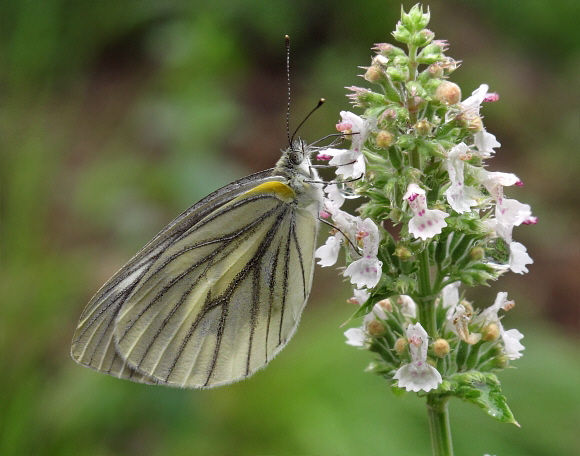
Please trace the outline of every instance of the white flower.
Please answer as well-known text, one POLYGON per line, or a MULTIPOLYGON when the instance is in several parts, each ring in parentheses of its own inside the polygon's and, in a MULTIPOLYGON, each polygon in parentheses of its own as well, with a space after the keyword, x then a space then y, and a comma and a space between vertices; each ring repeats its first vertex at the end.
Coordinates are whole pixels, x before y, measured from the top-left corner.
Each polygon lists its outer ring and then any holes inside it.
POLYGON ((370 259, 362 258, 350 264, 344 272, 344 276, 350 276, 350 282, 359 287, 365 286, 369 288, 376 286, 380 279, 381 275, 382 262, 375 259, 370 259))
MULTIPOLYGON (((363 347, 367 337, 367 333, 366 328, 371 321, 379 319, 383 320, 387 320, 387 316, 384 308, 378 303, 373 306, 371 311, 364 316, 362 327, 348 329, 344 334, 347 338, 347 344, 354 346, 363 347)), ((354 292, 355 297, 348 300, 351 301, 355 301, 359 305, 364 304, 370 295, 370 293, 363 289, 355 289, 354 292)))
POLYGON ((336 174, 341 176, 346 179, 352 177, 359 177, 365 173, 366 167, 363 154, 351 149, 340 149, 328 148, 325 152, 333 157, 329 162, 329 165, 336 166, 336 174))
POLYGON ((404 316, 411 318, 416 318, 416 313, 417 305, 411 297, 407 295, 400 295, 398 302, 401 307, 401 311, 404 316))
POLYGON ((456 327, 454 324, 455 315, 457 310, 458 304, 457 302, 457 304, 453 306, 448 308, 446 314, 446 318, 444 328, 445 332, 449 331, 455 333, 453 334, 458 334, 456 327))
POLYGON ((530 205, 522 203, 514 199, 502 198, 500 202, 496 204, 496 217, 504 223, 508 225, 518 226, 531 217, 531 209, 530 205))
POLYGON ((467 112, 472 115, 479 115, 479 110, 482 102, 484 101, 488 94, 488 90, 489 86, 486 84, 481 84, 479 88, 473 91, 471 96, 466 99, 460 103, 461 109, 467 112))
POLYGON ((405 365, 398 369, 393 378, 398 380, 398 386, 407 390, 417 392, 421 390, 427 392, 438 387, 442 380, 440 373, 432 366, 427 363, 428 336, 426 332, 419 323, 408 325, 406 333, 411 354, 411 363, 405 365))
POLYGON ((518 242, 513 241, 509 243, 510 250, 509 265, 511 271, 517 273, 521 274, 529 272, 525 265, 533 263, 533 259, 528 255, 527 250, 525 246, 518 242))
POLYGON ((496 203, 495 213, 498 220, 507 225, 517 226, 531 218, 531 207, 516 200, 505 198, 503 194, 503 187, 514 185, 521 186, 523 185, 519 178, 513 173, 491 172, 479 167, 475 172, 476 177, 486 188, 489 192, 492 198, 496 203))
POLYGON ((491 323, 495 323, 499 326, 500 332, 506 355, 512 360, 520 358, 523 354, 519 353, 526 348, 519 341, 524 337, 523 334, 516 329, 505 330, 498 315, 499 309, 507 310, 511 309, 514 305, 513 301, 507 301, 507 292, 499 292, 496 297, 494 304, 486 309, 474 319, 474 323, 478 323, 482 325, 487 325, 491 323))
POLYGON ((409 223, 409 232, 416 237, 423 239, 428 239, 440 233, 443 227, 448 226, 444 220, 449 214, 439 210, 431 210, 427 209, 425 191, 416 184, 412 183, 408 187, 407 191, 403 198, 407 200, 414 214, 409 223))
POLYGON ((318 248, 315 252, 315 257, 320 259, 317 263, 323 267, 333 266, 337 262, 340 251, 341 243, 341 239, 336 236, 329 236, 326 241, 326 243, 318 248))
POLYGON ((337 126, 338 131, 357 133, 352 136, 352 149, 358 153, 362 153, 362 148, 368 134, 368 127, 364 119, 354 113, 347 111, 340 111, 342 121, 337 126))
POLYGON ((339 203, 342 204, 341 200, 336 201, 334 192, 332 188, 328 193, 330 198, 325 198, 324 203, 324 211, 328 213, 332 216, 334 224, 339 230, 333 235, 328 237, 325 243, 315 251, 315 257, 320 259, 317 264, 325 267, 334 265, 338 259, 342 243, 345 242, 345 235, 352 239, 355 237, 357 224, 360 219, 359 217, 355 217, 339 209, 339 203))
POLYGON ((502 339, 504 346, 505 352, 510 360, 514 360, 519 358, 524 355, 520 352, 526 348, 519 342, 524 336, 524 335, 516 329, 511 329, 507 331, 503 331, 503 326, 500 326, 500 330, 502 339))
POLYGON ((326 212, 329 214, 335 219, 340 212, 340 205, 334 202, 332 199, 328 198, 324 198, 323 201, 323 207, 322 211, 326 212))
POLYGON ((459 289, 461 282, 457 281, 445 286, 442 291, 443 308, 447 310, 446 315, 445 326, 444 324, 445 331, 450 331, 457 334, 457 330, 454 324, 454 316, 458 306, 460 302, 459 289))
POLYGON ((337 184, 325 185, 324 192, 328 195, 328 199, 333 203, 334 207, 339 208, 344 204, 345 198, 338 188, 337 184))
POLYGON ((342 121, 337 125, 337 129, 346 133, 356 133, 351 135, 351 148, 346 150, 330 148, 325 150, 325 154, 334 157, 330 160, 329 164, 337 167, 336 174, 344 177, 342 178, 359 177, 365 174, 366 167, 362 148, 368 134, 368 127, 363 118, 360 117, 353 113, 346 111, 341 111, 342 121))
POLYGON ((479 153, 482 157, 487 158, 491 156, 495 152, 493 149, 501 146, 494 135, 483 130, 474 134, 474 144, 477 149, 479 153))
POLYGON ((446 166, 451 183, 451 185, 446 191, 446 196, 449 203, 454 210, 459 213, 467 212, 471 210, 471 206, 476 206, 478 203, 475 198, 481 197, 479 191, 475 188, 464 185, 464 165, 463 158, 467 155, 469 150, 465 143, 461 143, 449 150, 446 166))
POLYGON ((377 225, 370 219, 365 219, 357 224, 357 240, 362 241, 363 249, 363 257, 351 263, 346 269, 343 274, 345 277, 350 275, 350 281, 358 287, 365 286, 369 288, 376 286, 380 279, 382 272, 382 262, 378 260, 377 256, 380 238, 377 225))
POLYGON ((351 328, 344 332, 345 337, 346 335, 348 345, 363 347, 364 343, 366 339, 366 334, 362 328, 351 328))
POLYGON ((505 240, 509 243, 511 241, 512 237, 513 226, 508 226, 502 223, 496 218, 490 218, 482 221, 483 225, 488 228, 492 237, 500 237, 505 240))
POLYGON ((493 323, 498 323, 500 322, 498 314, 499 310, 504 308, 513 306, 513 302, 507 300, 507 292, 498 292, 495 299, 494 304, 484 310, 481 314, 477 315, 474 319, 474 324, 480 324, 484 326, 493 323))
POLYGON ((484 185, 489 192, 493 199, 497 202, 503 198, 503 187, 506 186, 518 185, 519 186, 523 185, 520 179, 514 173, 492 172, 488 171, 482 168, 476 168, 475 173, 476 177, 482 185, 484 185))

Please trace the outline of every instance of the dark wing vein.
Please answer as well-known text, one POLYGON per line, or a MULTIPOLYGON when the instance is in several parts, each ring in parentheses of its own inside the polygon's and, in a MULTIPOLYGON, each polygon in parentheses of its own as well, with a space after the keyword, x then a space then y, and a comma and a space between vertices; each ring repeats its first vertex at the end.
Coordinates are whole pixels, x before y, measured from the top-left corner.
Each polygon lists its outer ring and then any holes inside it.
POLYGON ((298 258, 301 270, 303 289, 303 294, 305 300, 308 292, 307 290, 306 277, 304 267, 303 258, 300 246, 298 240, 296 232, 296 227, 293 219, 292 228, 292 239, 294 240, 295 246, 298 256, 298 258))
POLYGON ((269 332, 270 326, 273 307, 274 295, 274 291, 276 287, 276 273, 278 264, 278 260, 280 253, 280 247, 279 245, 274 256, 271 275, 270 280, 270 290, 268 304, 268 315, 266 328, 265 341, 265 360, 266 364, 269 360, 268 355, 268 346, 269 332))
MULTIPOLYGON (((91 365, 94 357, 97 352, 99 347, 103 341, 108 330, 111 326, 112 321, 114 321, 115 317, 115 313, 111 312, 109 316, 98 326, 102 326, 106 322, 104 330, 101 333, 93 351, 88 361, 88 364, 91 365)), ((118 297, 119 300, 122 301, 124 300, 126 296, 132 290, 128 289, 121 293, 118 297)), ((107 308, 111 306, 111 305, 115 304, 116 300, 112 300, 110 304, 105 307, 107 308)), ((102 315, 103 312, 99 312, 99 315, 102 315)), ((112 329, 108 332, 112 333, 112 329)), ((96 334, 96 330, 93 334, 96 334)), ((109 334, 110 337, 113 334, 109 334)))
POLYGON ((221 302, 222 312, 220 316, 219 324, 216 339, 216 346, 214 352, 210 370, 205 383, 204 386, 208 385, 215 368, 219 354, 222 339, 225 328, 226 320, 228 313, 229 305, 229 296, 221 302))
POLYGON ((282 301, 280 313, 280 322, 278 338, 278 345, 282 345, 282 333, 284 316, 287 297, 288 282, 288 278, 290 258, 290 244, 292 237, 293 228, 294 224, 295 214, 293 211, 291 222, 289 226, 289 231, 285 251, 285 258, 283 280, 283 286, 282 301))
POLYGON ((248 351, 247 355, 246 364, 246 375, 249 375, 250 368, 251 354, 254 335, 255 330, 257 325, 258 311, 260 298, 260 268, 255 268, 252 283, 252 300, 250 314, 250 330, 248 351))
MULTIPOLYGON (((274 238, 288 211, 287 206, 281 205, 284 209, 278 216, 272 226, 268 231, 254 255, 250 260, 238 274, 222 295, 212 300, 207 298, 203 308, 198 315, 195 321, 190 327, 188 333, 183 340, 179 351, 173 360, 166 377, 165 380, 167 382, 178 361, 191 337, 201 321, 207 314, 211 310, 220 305, 225 305, 237 287, 260 260, 266 251, 271 242, 274 238)), ((217 344, 207 378, 206 385, 207 385, 215 368, 219 352, 219 344, 217 344)), ((224 316, 223 326, 220 319, 220 329, 217 336, 221 339, 221 335, 225 329, 225 318, 224 316)))

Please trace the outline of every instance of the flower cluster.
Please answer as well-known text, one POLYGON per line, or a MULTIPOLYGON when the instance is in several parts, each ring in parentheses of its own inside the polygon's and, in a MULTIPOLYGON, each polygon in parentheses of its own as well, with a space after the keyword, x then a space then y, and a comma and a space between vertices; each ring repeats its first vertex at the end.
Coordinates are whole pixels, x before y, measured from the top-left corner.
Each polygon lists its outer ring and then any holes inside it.
MULTIPOLYGON (((415 5, 408 14, 404 12, 393 35, 408 50, 386 43, 376 44, 370 66, 366 67, 363 77, 378 89, 351 87, 349 97, 355 106, 365 110, 361 115, 343 111, 336 129, 352 142, 349 149, 327 149, 321 157, 335 167, 339 183, 327 186, 323 216, 330 217, 335 228, 326 243, 315 252, 321 266, 332 266, 345 251, 347 266, 343 273, 355 287, 351 301, 359 306, 355 316, 364 316, 362 327, 346 330, 347 344, 377 352, 380 358, 369 366, 369 370, 381 374, 394 385, 412 391, 435 392, 440 395, 466 395, 464 374, 474 372, 484 376, 488 385, 497 386, 492 371, 506 367, 509 361, 521 357, 521 333, 515 329, 505 330, 497 313, 514 307, 506 293, 499 293, 494 304, 481 312, 460 295, 460 286, 483 285, 510 270, 522 274, 532 262, 524 246, 511 238, 515 227, 537 223, 529 206, 504 195, 504 187, 523 185, 515 174, 496 171, 487 162, 494 157, 501 144, 485 129, 480 112, 484 103, 499 101, 499 96, 484 83, 463 100, 460 87, 447 79, 460 64, 446 54, 448 42, 434 39, 434 33, 426 28, 430 15, 415 5), (361 197, 358 217, 341 210, 345 198, 361 197)), ((503 406, 496 401, 490 409, 503 406)))
POLYGON ((364 287, 372 288, 377 285, 382 273, 382 263, 377 257, 380 238, 377 225, 369 218, 362 219, 351 215, 339 209, 345 199, 339 192, 336 184, 328 185, 325 191, 329 195, 325 202, 324 215, 332 217, 333 223, 337 227, 328 238, 325 244, 317 249, 315 256, 319 259, 318 263, 322 266, 331 266, 337 262, 340 251, 341 245, 350 240, 356 240, 357 245, 350 249, 350 257, 356 257, 344 271, 344 277, 350 277, 351 282, 359 288, 364 287))

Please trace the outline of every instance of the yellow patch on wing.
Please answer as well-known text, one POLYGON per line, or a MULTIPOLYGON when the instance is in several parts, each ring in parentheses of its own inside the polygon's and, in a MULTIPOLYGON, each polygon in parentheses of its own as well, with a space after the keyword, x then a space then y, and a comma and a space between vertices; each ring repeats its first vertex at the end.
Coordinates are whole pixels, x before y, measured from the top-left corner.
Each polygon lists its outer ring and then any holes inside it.
POLYGON ((254 194, 260 194, 269 193, 273 194, 280 199, 286 202, 290 202, 294 200, 296 195, 293 189, 286 184, 279 182, 273 181, 275 182, 267 182, 259 185, 245 193, 244 196, 248 196, 254 194))

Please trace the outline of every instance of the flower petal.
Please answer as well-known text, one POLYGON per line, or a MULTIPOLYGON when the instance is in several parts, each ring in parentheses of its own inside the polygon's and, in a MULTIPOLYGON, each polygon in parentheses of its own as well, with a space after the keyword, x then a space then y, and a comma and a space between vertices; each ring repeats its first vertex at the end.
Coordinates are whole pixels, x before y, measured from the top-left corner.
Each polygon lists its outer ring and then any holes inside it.
POLYGON ((398 369, 393 378, 398 380, 398 386, 407 390, 416 392, 423 391, 427 392, 437 388, 442 382, 442 378, 439 372, 434 367, 423 361, 424 362, 415 362, 405 365, 398 369))
POLYGON ((359 347, 363 347, 364 343, 366 339, 366 334, 362 328, 349 328, 344 334, 347 339, 346 344, 359 347))
POLYGON ((382 262, 375 258, 367 259, 369 258, 362 258, 351 263, 346 269, 343 274, 345 277, 350 276, 350 282, 358 287, 362 287, 365 286, 369 288, 375 287, 378 283, 381 277, 382 271, 382 262))
POLYGON ((318 264, 324 267, 332 266, 337 262, 340 250, 341 240, 336 236, 329 236, 326 241, 326 243, 318 248, 315 252, 315 258, 319 258, 318 264))

